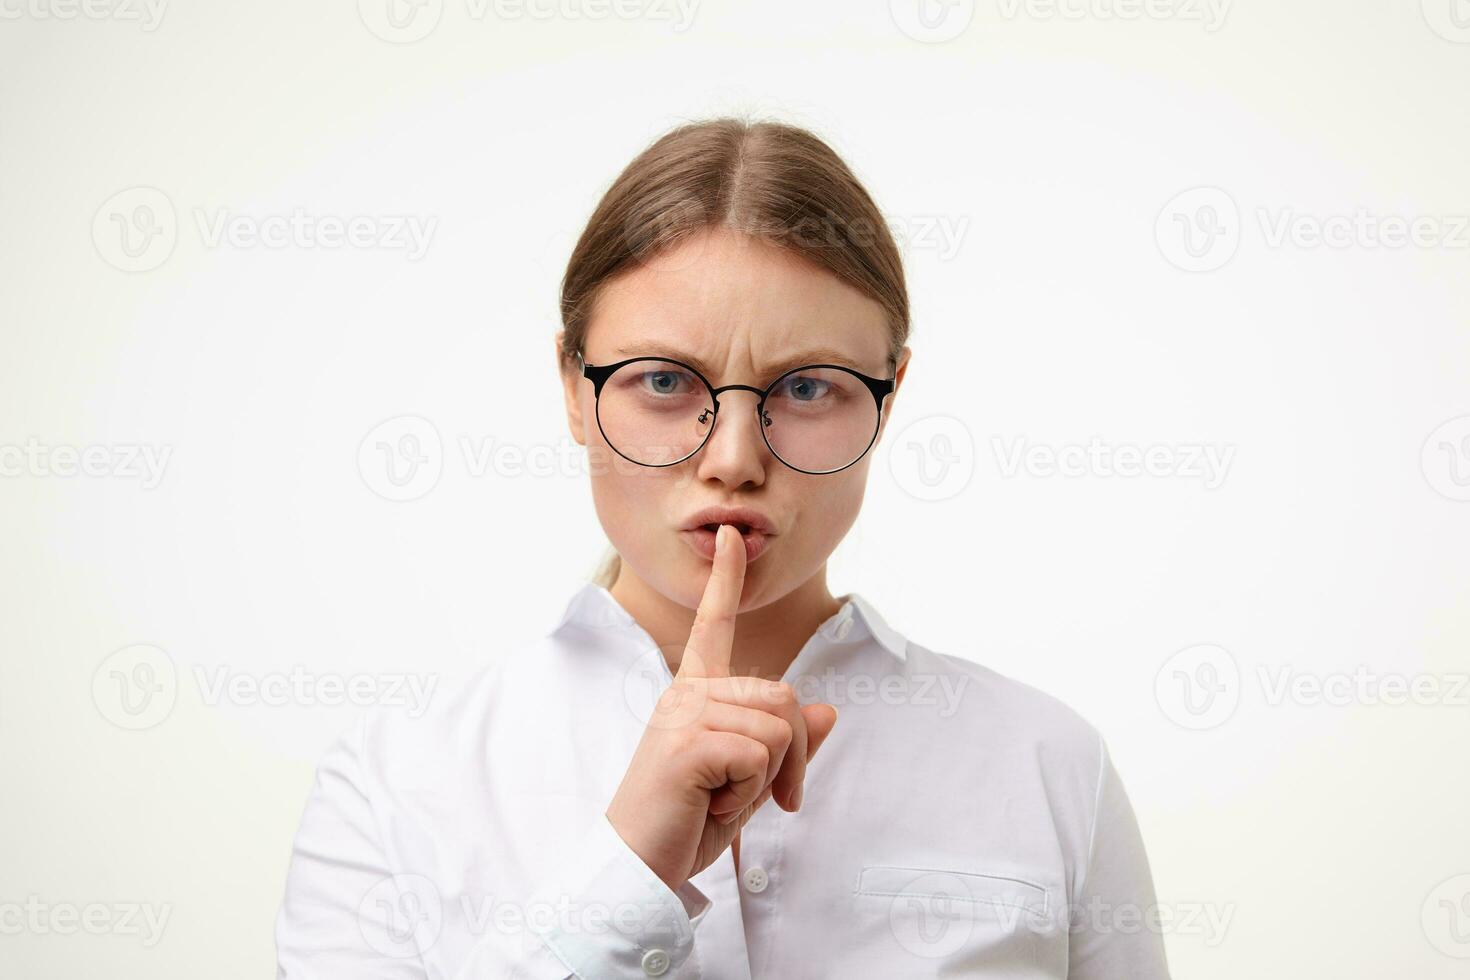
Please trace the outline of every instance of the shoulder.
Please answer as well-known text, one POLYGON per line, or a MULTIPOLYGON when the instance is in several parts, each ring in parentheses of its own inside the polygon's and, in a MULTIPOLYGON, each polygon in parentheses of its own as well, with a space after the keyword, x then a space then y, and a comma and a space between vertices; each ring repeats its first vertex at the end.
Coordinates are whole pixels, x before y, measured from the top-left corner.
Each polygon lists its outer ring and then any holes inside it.
POLYGON ((941 698, 947 699, 960 734, 991 751, 1032 758, 1045 769, 1066 771, 1095 787, 1104 759, 1105 745, 1100 731, 1071 706, 1043 690, 961 656, 936 652, 910 641, 906 666, 911 677, 933 676, 941 698))
POLYGON ((409 786, 445 778, 449 773, 462 773, 481 764, 489 745, 502 741, 506 730, 521 728, 537 718, 546 719, 548 706, 557 703, 552 693, 565 690, 564 665, 559 662, 554 639, 548 635, 527 641, 496 658, 455 676, 428 674, 424 683, 427 693, 413 709, 398 705, 380 705, 367 709, 339 742, 356 753, 360 768, 377 782, 409 786))

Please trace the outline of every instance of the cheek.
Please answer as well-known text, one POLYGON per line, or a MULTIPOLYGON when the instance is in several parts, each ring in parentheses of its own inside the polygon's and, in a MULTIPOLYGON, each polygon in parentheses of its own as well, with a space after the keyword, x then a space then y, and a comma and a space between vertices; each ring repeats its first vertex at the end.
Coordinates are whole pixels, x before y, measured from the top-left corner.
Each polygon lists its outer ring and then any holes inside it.
POLYGON ((598 454, 592 465, 597 468, 591 478, 591 486, 595 507, 609 537, 618 546, 627 539, 637 539, 636 529, 657 509, 654 488, 636 475, 623 473, 615 463, 623 461, 611 454, 598 454))
POLYGON ((803 500, 796 530, 803 546, 822 552, 823 558, 835 548, 854 523, 862 506, 867 468, 854 467, 839 474, 811 477, 810 491, 803 500))
POLYGON ((673 474, 636 465, 595 443, 589 447, 588 463, 591 470, 591 489, 596 513, 611 544, 631 562, 638 556, 657 556, 677 538, 669 533, 672 496, 678 492, 678 483, 673 474))

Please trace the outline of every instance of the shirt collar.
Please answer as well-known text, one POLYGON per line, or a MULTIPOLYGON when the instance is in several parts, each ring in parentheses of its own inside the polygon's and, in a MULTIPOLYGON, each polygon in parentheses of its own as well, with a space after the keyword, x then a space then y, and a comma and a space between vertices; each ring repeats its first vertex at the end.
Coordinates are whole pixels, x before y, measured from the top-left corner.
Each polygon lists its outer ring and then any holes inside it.
MULTIPOLYGON (((830 642, 851 642, 865 635, 871 637, 884 649, 901 661, 906 659, 907 639, 886 622, 871 602, 854 591, 837 597, 842 604, 839 611, 818 626, 817 634, 830 642)), ((642 629, 639 624, 603 585, 589 581, 583 583, 570 598, 554 631, 559 631, 571 624, 600 629, 642 629)))

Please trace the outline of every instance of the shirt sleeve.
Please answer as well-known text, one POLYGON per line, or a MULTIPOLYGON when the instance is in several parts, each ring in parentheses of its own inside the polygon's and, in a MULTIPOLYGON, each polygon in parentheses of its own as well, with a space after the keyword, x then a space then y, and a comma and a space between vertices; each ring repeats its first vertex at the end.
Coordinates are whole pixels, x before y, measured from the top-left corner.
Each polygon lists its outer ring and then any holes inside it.
POLYGON ((624 841, 603 813, 596 818, 587 833, 548 880, 544 881, 529 904, 529 909, 549 914, 528 917, 528 928, 579 978, 641 978, 677 972, 693 951, 695 930, 713 903, 691 880, 673 891, 624 841))
POLYGON ((417 913, 437 906, 422 883, 408 876, 394 877, 384 856, 362 774, 361 757, 364 723, 360 722, 330 748, 322 760, 294 842, 284 896, 275 925, 278 980, 313 980, 332 977, 373 976, 391 980, 426 980, 417 945, 433 931, 433 922, 423 922, 417 913))
POLYGON ((1069 942, 1069 980, 1169 980, 1160 919, 1150 868, 1135 815, 1105 746, 1100 742, 1100 765, 1089 856, 1072 909, 1069 942))
POLYGON ((630 849, 602 814, 580 840, 571 844, 563 861, 525 906, 527 914, 519 943, 505 943, 503 935, 485 935, 462 942, 447 941, 444 930, 466 927, 456 908, 425 875, 395 871, 386 855, 369 792, 363 757, 365 719, 332 746, 322 760, 294 842, 284 896, 275 924, 278 980, 340 980, 347 977, 372 977, 376 980, 429 980, 422 953, 437 945, 436 958, 451 949, 463 950, 453 963, 436 962, 435 978, 515 977, 524 980, 565 980, 570 977, 642 978, 675 971, 692 952, 694 929, 713 903, 690 881, 673 891, 630 849))

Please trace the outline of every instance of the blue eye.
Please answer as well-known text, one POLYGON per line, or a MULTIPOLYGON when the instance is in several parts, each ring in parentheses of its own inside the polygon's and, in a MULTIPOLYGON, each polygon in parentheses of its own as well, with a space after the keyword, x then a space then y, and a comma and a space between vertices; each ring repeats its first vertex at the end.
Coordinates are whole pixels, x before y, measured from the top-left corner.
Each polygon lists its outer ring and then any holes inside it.
POLYGON ((678 376, 676 372, 668 371, 652 371, 644 373, 644 379, 654 393, 661 394, 671 394, 677 389, 678 381, 678 376))
POLYGON ((816 378, 800 376, 796 376, 785 382, 785 388, 796 401, 813 401, 825 395, 831 387, 830 383, 816 378))

